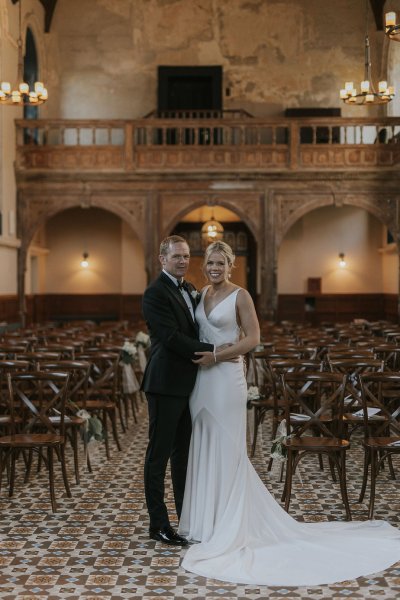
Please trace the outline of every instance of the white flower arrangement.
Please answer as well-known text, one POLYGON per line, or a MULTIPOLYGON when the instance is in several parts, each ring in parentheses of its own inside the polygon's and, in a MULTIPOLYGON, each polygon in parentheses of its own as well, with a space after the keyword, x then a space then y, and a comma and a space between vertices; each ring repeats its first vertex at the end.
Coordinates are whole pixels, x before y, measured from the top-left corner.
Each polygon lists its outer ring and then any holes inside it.
POLYGON ((260 392, 258 387, 256 386, 251 386, 248 388, 247 395, 247 399, 248 401, 255 400, 260 398, 260 392))
POLYGON ((133 342, 125 341, 123 346, 121 350, 121 357, 122 361, 126 364, 131 364, 133 361, 137 353, 137 349, 134 343, 133 342))
POLYGON ((137 344, 141 344, 144 348, 148 347, 150 342, 150 338, 149 335, 144 332, 140 331, 141 332, 138 332, 135 338, 136 345, 137 344))
POLYGON ((280 461, 285 461, 287 458, 287 449, 284 442, 292 436, 287 436, 286 429, 286 421, 284 418, 279 425, 278 430, 277 428, 276 438, 272 441, 271 452, 270 454, 271 458, 276 459, 280 461))

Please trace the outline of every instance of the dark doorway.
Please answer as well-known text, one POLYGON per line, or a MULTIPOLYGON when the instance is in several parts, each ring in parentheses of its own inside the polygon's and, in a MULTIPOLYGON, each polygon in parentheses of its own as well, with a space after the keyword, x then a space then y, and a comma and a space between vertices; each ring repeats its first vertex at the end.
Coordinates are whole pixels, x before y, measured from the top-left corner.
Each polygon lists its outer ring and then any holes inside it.
MULTIPOLYGON (((222 111, 222 66, 197 67, 191 66, 180 67, 158 66, 158 107, 159 117, 163 113, 167 112, 184 111, 214 111, 218 112, 222 111)), ((208 118, 211 115, 203 115, 208 118)))

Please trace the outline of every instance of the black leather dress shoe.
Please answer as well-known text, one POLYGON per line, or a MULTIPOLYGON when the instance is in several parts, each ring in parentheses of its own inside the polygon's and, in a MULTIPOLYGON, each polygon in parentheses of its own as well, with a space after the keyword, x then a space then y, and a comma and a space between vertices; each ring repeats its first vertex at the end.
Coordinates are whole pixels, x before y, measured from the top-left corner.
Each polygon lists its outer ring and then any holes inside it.
POLYGON ((150 528, 149 533, 150 538, 154 540, 162 542, 166 544, 180 546, 184 546, 188 545, 188 541, 184 538, 179 535, 169 526, 166 526, 158 529, 156 528, 150 528))

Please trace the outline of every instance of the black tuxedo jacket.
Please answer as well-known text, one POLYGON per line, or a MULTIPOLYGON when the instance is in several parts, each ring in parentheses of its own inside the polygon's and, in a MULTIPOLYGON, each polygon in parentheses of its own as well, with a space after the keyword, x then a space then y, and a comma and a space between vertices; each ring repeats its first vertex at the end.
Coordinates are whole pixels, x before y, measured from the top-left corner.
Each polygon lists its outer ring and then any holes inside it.
POLYGON ((151 339, 150 355, 144 375, 142 385, 143 390, 150 393, 175 396, 189 396, 194 386, 198 366, 191 362, 196 351, 213 351, 213 345, 198 341, 198 327, 191 315, 184 298, 172 280, 162 272, 156 280, 152 282, 146 290, 143 297, 143 312, 151 339))

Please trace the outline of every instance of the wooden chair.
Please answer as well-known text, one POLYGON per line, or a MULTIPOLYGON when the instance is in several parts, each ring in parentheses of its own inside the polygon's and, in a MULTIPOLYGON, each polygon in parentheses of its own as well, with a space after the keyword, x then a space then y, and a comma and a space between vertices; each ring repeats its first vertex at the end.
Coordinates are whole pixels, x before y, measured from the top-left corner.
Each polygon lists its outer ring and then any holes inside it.
POLYGON ((54 513, 57 509, 55 496, 54 475, 54 451, 56 451, 60 461, 64 485, 68 497, 71 497, 65 459, 65 434, 64 425, 66 397, 69 379, 69 375, 65 373, 41 372, 36 371, 28 373, 7 373, 9 396, 9 411, 11 422, 9 435, 0 437, 0 484, 4 466, 4 454, 10 454, 11 466, 9 488, 9 496, 12 497, 14 490, 16 463, 17 456, 21 450, 29 450, 29 458, 25 478, 26 483, 29 479, 33 450, 43 457, 43 450, 47 450, 47 458, 46 463, 48 468, 51 505, 54 513), (53 425, 51 418, 55 413, 60 417, 60 423, 57 429, 53 425), (17 431, 18 415, 23 415, 23 422, 17 431))
POLYGON ((299 463, 308 455, 327 455, 331 465, 335 465, 338 472, 342 498, 345 508, 347 520, 351 520, 351 513, 347 494, 346 475, 346 452, 350 446, 350 442, 343 437, 343 403, 347 377, 337 373, 321 372, 302 372, 300 373, 284 373, 281 378, 285 401, 286 436, 284 443, 287 450, 287 463, 285 483, 282 499, 285 503, 285 510, 289 511, 293 476, 299 463))
MULTIPOLYGON (((363 481, 359 501, 363 501, 367 485, 369 468, 371 473, 370 496, 368 514, 369 519, 373 518, 375 499, 376 479, 386 459, 390 460, 393 454, 400 454, 400 374, 391 372, 361 374, 359 377, 364 419, 364 438, 363 442, 364 452, 364 466, 363 481), (371 422, 375 423, 371 431, 371 422)), ((391 478, 395 478, 394 472, 391 468, 391 478)))
POLYGON ((392 371, 400 371, 400 345, 396 344, 377 344, 373 346, 373 351, 377 358, 384 360, 385 364, 385 370, 392 371))
MULTIPOLYGON (((69 374, 69 385, 67 391, 65 417, 64 421, 65 431, 73 450, 75 480, 78 485, 80 481, 79 458, 78 440, 80 436, 83 440, 84 450, 88 471, 92 472, 90 457, 85 436, 80 434, 84 428, 86 423, 85 419, 76 414, 79 408, 86 409, 87 394, 89 374, 91 366, 89 362, 73 360, 61 360, 59 361, 43 362, 39 363, 39 369, 44 371, 65 372, 69 374)), ((58 415, 51 416, 53 425, 58 428, 60 425, 60 419, 58 415)))
POLYGON ((384 361, 372 358, 348 358, 339 360, 329 358, 328 363, 331 372, 340 373, 347 376, 344 404, 344 412, 343 416, 344 422, 344 432, 347 439, 350 439, 351 434, 357 429, 364 426, 362 410, 361 393, 359 381, 359 375, 372 372, 383 371, 384 367, 384 361))
POLYGON ((110 420, 114 440, 119 452, 121 449, 117 427, 117 416, 118 404, 117 399, 118 381, 119 353, 102 352, 99 348, 99 350, 77 356, 77 360, 83 360, 89 362, 91 366, 89 375, 86 408, 89 413, 93 412, 98 415, 102 422, 105 440, 105 446, 107 459, 110 460, 110 452, 108 432, 108 419, 110 420))
POLYGON ((252 384, 259 388, 260 394, 260 398, 256 400, 250 400, 248 404, 249 408, 253 408, 253 438, 251 448, 251 457, 254 457, 257 442, 258 430, 264 420, 266 413, 274 410, 274 403, 272 393, 272 384, 270 380, 270 373, 267 364, 268 360, 281 359, 300 359, 300 353, 293 350, 289 350, 277 352, 269 349, 250 353, 249 358, 251 366, 251 372, 252 384))
MULTIPOLYGON (((267 362, 266 367, 269 373, 269 378, 271 385, 273 403, 272 420, 272 441, 276 438, 278 428, 285 416, 285 400, 282 385, 282 381, 281 377, 284 373, 303 372, 314 372, 323 371, 324 365, 323 361, 316 359, 290 359, 275 359, 267 362)), ((268 471, 272 470, 273 460, 271 456, 268 466, 268 471)))

